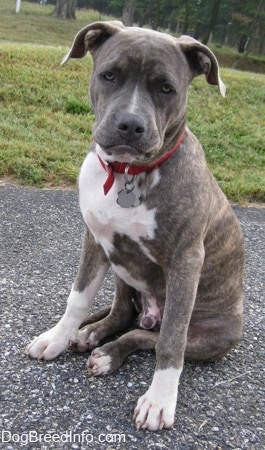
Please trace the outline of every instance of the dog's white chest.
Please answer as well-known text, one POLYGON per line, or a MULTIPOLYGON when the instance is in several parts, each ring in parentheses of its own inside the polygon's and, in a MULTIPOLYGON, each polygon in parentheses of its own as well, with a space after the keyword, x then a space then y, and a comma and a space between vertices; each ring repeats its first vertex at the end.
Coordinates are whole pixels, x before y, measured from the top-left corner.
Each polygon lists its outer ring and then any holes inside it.
POLYGON ((137 242, 145 254, 148 254, 142 243, 140 238, 150 239, 154 239, 156 224, 155 217, 156 209, 148 209, 143 203, 136 207, 124 208, 117 204, 118 193, 124 188, 125 179, 123 174, 115 173, 115 182, 107 195, 104 195, 103 186, 107 177, 107 173, 102 167, 95 152, 90 152, 87 156, 82 166, 79 178, 79 186, 80 206, 83 217, 96 242, 102 246, 107 256, 111 254, 114 249, 113 244, 113 239, 115 234, 124 235, 137 242))

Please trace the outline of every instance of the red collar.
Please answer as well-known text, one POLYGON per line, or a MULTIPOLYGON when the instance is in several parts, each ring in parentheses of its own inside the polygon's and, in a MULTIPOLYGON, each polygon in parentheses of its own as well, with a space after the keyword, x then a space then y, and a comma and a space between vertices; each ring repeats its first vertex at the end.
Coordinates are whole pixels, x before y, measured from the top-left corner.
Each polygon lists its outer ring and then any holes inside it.
POLYGON ((174 147, 168 152, 164 155, 158 160, 148 166, 138 165, 133 165, 128 167, 128 163, 113 162, 106 164, 102 160, 99 155, 97 155, 101 165, 108 174, 107 178, 103 186, 105 196, 110 190, 114 183, 115 178, 114 177, 114 172, 121 173, 125 173, 127 167, 127 173, 131 175, 137 175, 143 172, 149 171, 161 164, 169 158, 180 146, 182 142, 185 132, 185 130, 183 130, 180 135, 174 147))

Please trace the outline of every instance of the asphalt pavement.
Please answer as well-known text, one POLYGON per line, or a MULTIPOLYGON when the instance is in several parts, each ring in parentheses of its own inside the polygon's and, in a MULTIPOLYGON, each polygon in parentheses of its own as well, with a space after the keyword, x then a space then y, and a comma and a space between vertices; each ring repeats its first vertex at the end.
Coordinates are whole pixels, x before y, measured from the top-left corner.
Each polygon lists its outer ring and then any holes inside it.
MULTIPOLYGON (((83 228, 76 192, 64 190, 40 190, 14 186, 2 185, 0 189, 0 293, 1 319, 0 360, 1 364, 0 383, 0 429, 0 448, 5 450, 30 449, 36 450, 69 449, 171 450, 246 449, 265 450, 264 420, 265 414, 264 362, 265 356, 264 317, 264 280, 265 255, 264 234, 265 208, 233 207, 243 227, 246 243, 246 264, 244 288, 245 296, 245 329, 243 341, 221 362, 210 364, 186 364, 181 379, 174 428, 157 432, 137 431, 131 419, 138 397, 146 391, 151 381, 155 365, 155 355, 151 352, 140 352, 129 357, 117 372, 102 378, 89 378, 86 371, 86 360, 89 353, 79 354, 68 351, 53 361, 47 362, 32 360, 24 354, 25 346, 37 335, 54 325, 65 310, 65 304, 78 266, 83 228)), ((110 272, 96 300, 94 308, 111 303, 113 294, 113 280, 110 272)))

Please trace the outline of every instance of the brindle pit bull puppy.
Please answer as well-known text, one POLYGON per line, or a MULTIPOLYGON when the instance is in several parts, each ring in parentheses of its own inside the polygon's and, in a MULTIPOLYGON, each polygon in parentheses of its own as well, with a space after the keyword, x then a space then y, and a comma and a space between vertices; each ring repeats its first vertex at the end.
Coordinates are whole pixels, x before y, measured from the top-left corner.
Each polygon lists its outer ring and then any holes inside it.
POLYGON ((213 361, 222 358, 242 337, 242 279, 244 259, 243 239, 239 224, 226 199, 207 168, 201 145, 185 124, 188 87, 194 77, 204 73, 208 83, 219 86, 220 93, 225 96, 225 87, 219 76, 217 60, 209 49, 188 36, 178 38, 146 29, 126 28, 119 22, 99 22, 87 26, 78 33, 64 62, 71 58, 81 58, 90 50, 94 60, 90 89, 96 120, 93 130, 94 142, 82 166, 79 178, 79 190, 81 211, 87 227, 84 239, 79 269, 64 314, 57 325, 33 340, 27 351, 31 357, 51 360, 72 345, 79 351, 93 350, 87 364, 89 374, 95 376, 109 373, 118 368, 128 354, 138 349, 155 349, 157 362, 152 384, 138 402, 133 416, 138 428, 156 430, 173 426, 178 387, 184 359, 192 361, 213 361), (100 287, 110 264, 115 272, 115 297, 111 310, 98 313, 82 326, 90 306, 100 287), (98 347, 101 341, 128 328, 133 322, 135 307, 138 312, 140 328, 127 332, 116 340, 98 347))

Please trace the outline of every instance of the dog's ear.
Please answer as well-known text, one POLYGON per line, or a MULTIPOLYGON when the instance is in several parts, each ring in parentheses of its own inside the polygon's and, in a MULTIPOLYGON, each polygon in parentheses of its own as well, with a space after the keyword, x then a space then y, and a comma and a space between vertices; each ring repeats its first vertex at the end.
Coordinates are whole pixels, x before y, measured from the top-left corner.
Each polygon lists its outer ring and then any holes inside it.
POLYGON ((79 31, 75 37, 71 48, 69 52, 63 59, 61 63, 62 65, 66 63, 70 58, 81 58, 85 56, 88 50, 93 55, 96 50, 109 38, 116 33, 125 29, 124 25, 118 21, 111 21, 107 22, 96 22, 88 25, 79 31))
POLYGON ((224 97, 226 93, 226 87, 219 75, 219 68, 217 60, 215 56, 211 50, 206 46, 202 44, 198 41, 188 36, 184 35, 177 39, 177 40, 180 45, 182 50, 186 57, 189 65, 194 77, 204 74, 208 83, 214 85, 218 85, 220 93, 224 97))

